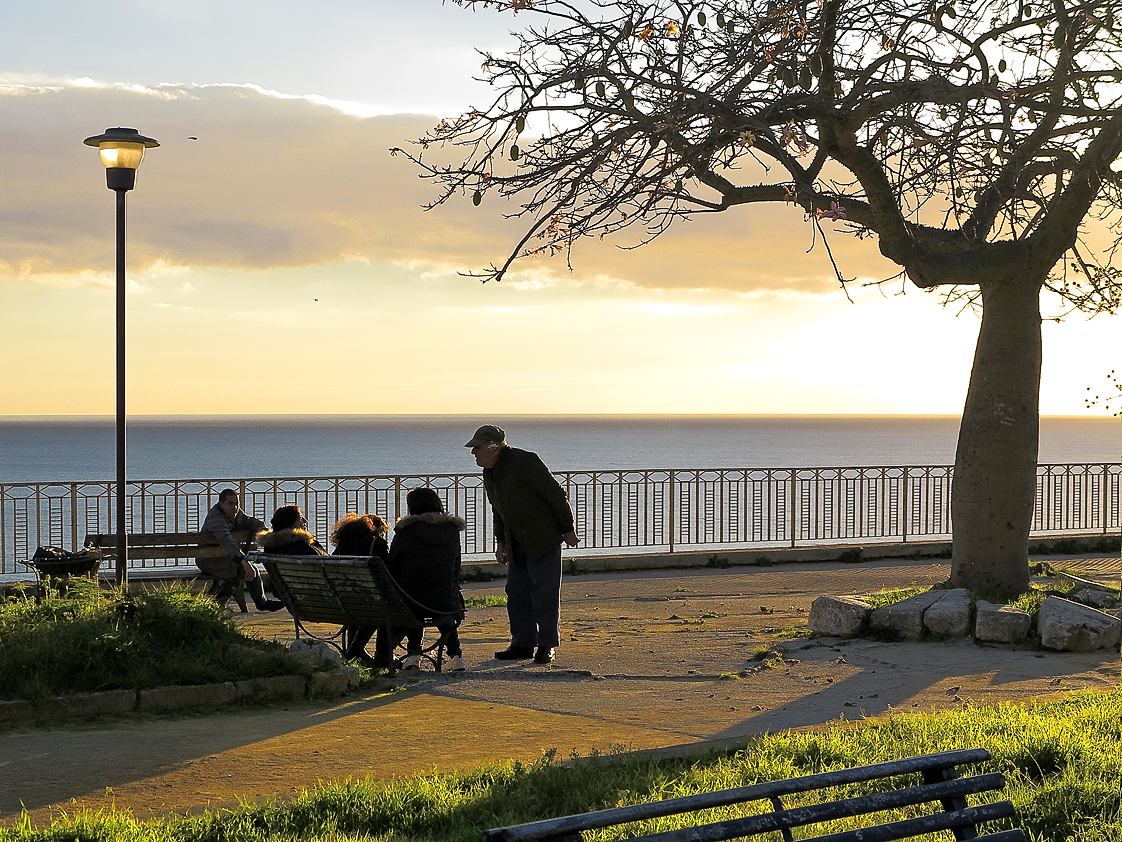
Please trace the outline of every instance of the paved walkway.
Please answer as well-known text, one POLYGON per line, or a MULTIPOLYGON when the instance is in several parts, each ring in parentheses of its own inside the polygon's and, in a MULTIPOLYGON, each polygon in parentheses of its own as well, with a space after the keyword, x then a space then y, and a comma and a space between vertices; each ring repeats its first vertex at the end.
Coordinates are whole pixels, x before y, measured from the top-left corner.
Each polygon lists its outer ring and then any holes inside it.
MULTIPOLYGON (((1082 688, 1109 689, 1119 683, 1119 653, 1061 654, 979 647, 971 642, 902 645, 853 640, 833 645, 788 639, 783 666, 750 672, 756 650, 774 642, 775 632, 804 625, 811 600, 821 593, 861 593, 946 580, 948 564, 892 560, 851 565, 817 564, 719 570, 677 570, 567 577, 564 586, 564 642, 552 667, 493 661, 491 654, 506 644, 505 608, 472 610, 462 630, 469 672, 458 675, 425 673, 399 681, 396 692, 353 696, 328 706, 306 702, 188 717, 142 717, 38 729, 25 727, 0 733, 0 824, 13 824, 23 804, 39 825, 59 811, 114 804, 139 816, 236 804, 238 798, 285 797, 321 781, 370 776, 376 779, 468 768, 513 759, 532 761, 553 746, 561 753, 673 747, 715 740, 743 741, 748 735, 899 711, 928 710, 978 701, 1031 700, 1082 688)), ((284 613, 239 618, 265 637, 291 638, 291 623, 284 613)), ((1073 560, 1072 566, 1117 582, 1119 559, 1073 560)), ((470 595, 501 594, 501 587, 475 586, 470 595)))

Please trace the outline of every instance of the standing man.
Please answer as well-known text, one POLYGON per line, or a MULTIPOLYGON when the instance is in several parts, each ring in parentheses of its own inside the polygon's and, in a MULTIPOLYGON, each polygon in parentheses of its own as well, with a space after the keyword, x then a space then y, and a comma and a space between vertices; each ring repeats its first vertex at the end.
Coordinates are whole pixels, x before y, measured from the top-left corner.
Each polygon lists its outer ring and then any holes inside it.
POLYGON ((263 522, 247 514, 240 509, 240 500, 236 490, 228 488, 220 492, 218 502, 209 511, 199 531, 212 534, 228 555, 224 557, 196 559, 196 565, 201 571, 214 577, 219 583, 216 598, 220 605, 224 605, 237 587, 243 583, 253 598, 255 606, 259 611, 276 611, 283 607, 283 602, 275 599, 266 599, 257 570, 247 559, 245 553, 230 534, 235 531, 261 532, 267 528, 263 522))
POLYGON ((506 585, 511 641, 509 648, 494 653, 498 660, 532 659, 537 664, 548 664, 553 661, 559 641, 560 590, 562 574, 561 541, 572 547, 578 543, 572 511, 564 491, 536 453, 510 447, 501 428, 490 425, 480 426, 466 445, 483 471, 484 486, 492 507, 497 562, 508 566, 506 585))

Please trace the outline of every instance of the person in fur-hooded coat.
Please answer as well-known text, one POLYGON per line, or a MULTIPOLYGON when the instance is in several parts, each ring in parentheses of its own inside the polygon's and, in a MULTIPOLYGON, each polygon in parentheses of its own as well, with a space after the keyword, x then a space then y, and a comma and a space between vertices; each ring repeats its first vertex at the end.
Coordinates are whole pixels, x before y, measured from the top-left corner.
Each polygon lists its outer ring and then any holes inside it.
MULTIPOLYGON (((387 567, 404 592, 433 613, 448 615, 443 621, 437 623, 438 630, 447 636, 445 642, 453 671, 465 669, 457 628, 463 615, 464 603, 459 584, 461 561, 460 533, 467 527, 461 518, 446 513, 437 493, 432 488, 417 488, 410 491, 406 499, 409 514, 395 524, 387 567)), ((411 630, 407 636, 408 653, 403 665, 406 669, 418 666, 424 629, 411 630)))
POLYGON ((278 508, 271 520, 272 531, 259 535, 257 539, 265 553, 280 555, 327 555, 326 551, 306 528, 307 522, 298 506, 289 505, 278 508))

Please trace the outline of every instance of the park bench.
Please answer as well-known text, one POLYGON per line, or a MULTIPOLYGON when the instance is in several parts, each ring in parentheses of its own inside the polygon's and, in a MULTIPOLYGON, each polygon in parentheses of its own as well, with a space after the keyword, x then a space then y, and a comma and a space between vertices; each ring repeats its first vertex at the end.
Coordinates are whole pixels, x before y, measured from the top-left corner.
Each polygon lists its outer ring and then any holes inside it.
MULTIPOLYGON (((328 643, 344 653, 356 626, 384 628, 393 643, 409 629, 432 628, 449 619, 462 619, 463 612, 447 613, 435 612, 414 600, 400 588, 381 559, 358 556, 298 556, 251 553, 250 559, 264 566, 269 575, 271 585, 292 616, 297 639, 302 635, 328 643), (304 623, 330 624, 341 627, 333 635, 317 635, 308 630, 304 623)), ((446 636, 442 634, 421 653, 439 673, 442 667, 446 636)))
MULTIPOLYGON (((221 547, 213 535, 205 532, 183 533, 136 533, 127 535, 128 559, 132 561, 211 558, 225 557, 229 554, 221 547)), ((88 549, 97 549, 105 567, 111 567, 117 556, 117 534, 90 534, 85 537, 84 546, 88 549)), ((250 531, 239 531, 230 533, 235 541, 247 552, 254 548, 255 533, 250 531)), ((213 577, 194 568, 194 578, 205 584, 208 593, 216 594, 221 583, 213 577)), ((241 588, 235 588, 233 596, 243 613, 247 610, 244 593, 241 588)), ((130 576, 137 576, 136 571, 130 571, 130 576)))
POLYGON ((989 760, 992 756, 985 749, 976 748, 927 755, 782 780, 616 808, 488 830, 482 834, 482 842, 580 842, 584 831, 756 801, 769 801, 772 809, 764 813, 627 838, 663 842, 714 842, 777 832, 786 840, 794 839, 790 830, 847 817, 868 816, 884 810, 936 802, 935 811, 909 819, 869 825, 861 829, 840 831, 827 828, 823 835, 799 837, 834 842, 880 842, 908 839, 942 830, 952 830, 955 839, 978 839, 990 842, 1026 842, 1023 832, 1017 828, 979 836, 978 823, 1015 816, 1010 800, 968 807, 965 796, 1000 790, 1006 783, 999 772, 960 778, 956 767, 989 760), (788 808, 783 807, 782 797, 907 775, 892 788, 879 783, 872 794, 788 808))

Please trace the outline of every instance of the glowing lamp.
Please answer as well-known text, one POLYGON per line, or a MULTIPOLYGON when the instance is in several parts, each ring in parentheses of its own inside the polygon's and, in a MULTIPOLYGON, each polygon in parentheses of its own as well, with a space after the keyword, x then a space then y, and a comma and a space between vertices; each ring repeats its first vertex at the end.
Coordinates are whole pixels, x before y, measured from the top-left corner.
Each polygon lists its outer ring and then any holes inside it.
POLYGON ((125 191, 132 189, 135 184, 135 172, 143 159, 145 148, 159 147, 159 142, 154 139, 140 135, 136 129, 119 127, 106 129, 105 133, 85 139, 85 145, 99 148, 102 161, 106 169, 107 187, 112 190, 125 191))

